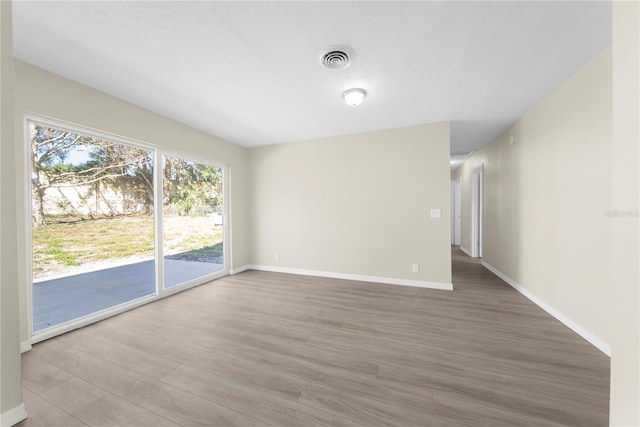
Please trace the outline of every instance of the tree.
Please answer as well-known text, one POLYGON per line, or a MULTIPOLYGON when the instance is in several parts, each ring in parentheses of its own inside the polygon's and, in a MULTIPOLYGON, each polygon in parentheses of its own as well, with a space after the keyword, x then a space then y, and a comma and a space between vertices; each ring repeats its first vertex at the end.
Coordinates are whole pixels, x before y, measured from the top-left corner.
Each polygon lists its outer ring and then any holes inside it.
POLYGON ((31 173, 32 197, 35 204, 33 211, 33 223, 35 226, 45 224, 44 205, 44 200, 45 190, 51 186, 51 178, 44 172, 48 169, 52 169, 53 165, 60 165, 64 163, 69 153, 69 149, 80 143, 82 136, 71 133, 43 127, 35 124, 31 129, 31 173))
POLYGON ((166 156, 164 167, 163 199, 165 204, 172 206, 179 215, 196 215, 214 211, 222 206, 222 169, 217 167, 166 156))
POLYGON ((145 207, 145 213, 149 213, 153 205, 153 160, 151 151, 131 146, 101 141, 91 153, 92 161, 97 165, 111 178, 125 178, 125 181, 141 189, 136 192, 136 200, 143 200, 145 207))
POLYGON ((142 184, 148 188, 146 206, 152 205, 152 161, 149 151, 78 134, 73 132, 33 124, 31 130, 31 171, 32 195, 34 204, 32 221, 34 226, 46 224, 44 205, 45 192, 48 188, 85 185, 119 177, 127 177, 142 184), (67 161, 72 152, 88 151, 88 161, 73 163, 67 161))
MULTIPOLYGON (((135 201, 143 201, 146 213, 151 211, 153 204, 153 164, 152 151, 40 125, 33 125, 31 129, 31 154, 33 213, 33 226, 46 225, 45 210, 45 193, 47 189, 93 185, 92 192, 98 197, 101 183, 105 180, 109 180, 111 188, 129 189, 133 189, 135 201)), ((194 215, 213 212, 222 206, 222 169, 215 167, 165 155, 163 173, 163 203, 170 206, 181 215, 194 215)), ((96 200, 96 213, 98 213, 98 204, 96 200)))

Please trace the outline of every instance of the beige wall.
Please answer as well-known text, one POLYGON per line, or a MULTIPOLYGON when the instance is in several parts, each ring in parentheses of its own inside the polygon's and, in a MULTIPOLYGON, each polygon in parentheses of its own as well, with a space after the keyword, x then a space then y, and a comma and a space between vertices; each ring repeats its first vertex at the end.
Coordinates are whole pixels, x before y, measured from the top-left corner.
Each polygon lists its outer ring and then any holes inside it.
POLYGON ((611 370, 610 422, 612 426, 640 426, 640 348, 639 235, 638 218, 639 198, 640 88, 639 84, 640 74, 640 6, 638 2, 614 2, 613 7, 613 185, 611 209, 636 212, 636 217, 612 217, 612 247, 610 286, 610 317, 612 353, 611 370))
MULTIPOLYGON (((174 150, 230 165, 230 184, 232 268, 249 263, 248 244, 249 236, 247 232, 249 213, 247 209, 247 151, 243 148, 131 104, 66 79, 16 59, 15 65, 16 75, 16 143, 18 148, 15 159, 18 177, 26 176, 25 150, 27 146, 23 139, 23 123, 25 113, 37 114, 156 145, 161 148, 174 150)), ((28 193, 24 179, 19 179, 17 208, 19 240, 19 265, 27 265, 25 243, 29 217, 26 211, 28 193)), ((26 340, 28 335, 26 301, 27 280, 24 267, 20 272, 22 294, 21 327, 21 339, 26 340)))
POLYGON ((0 253, 0 415, 20 406, 22 401, 21 390, 19 332, 18 326, 19 310, 18 270, 15 247, 16 243, 16 213, 14 209, 16 194, 16 179, 14 158, 13 97, 13 64, 11 3, 3 1, 0 4, 0 51, 1 55, 0 68, 0 175, 0 253))
POLYGON ((252 261, 257 265, 440 283, 451 283, 450 248, 449 123, 433 124, 255 148, 251 149, 249 156, 252 221, 252 261), (442 210, 442 219, 430 219, 430 211, 434 207, 442 210), (412 274, 411 267, 415 263, 420 264, 420 271, 412 274), (280 260, 275 262, 275 254, 279 254, 280 260))
POLYGON ((471 169, 484 163, 484 229, 483 260, 509 277, 545 303, 571 320, 601 342, 610 345, 611 337, 607 304, 611 239, 611 221, 604 214, 610 207, 611 197, 612 67, 611 48, 607 48, 584 67, 530 110, 502 135, 477 153, 454 173, 454 177, 462 176, 462 247, 470 248, 470 196, 471 169), (512 146, 508 145, 510 135, 518 136, 518 142, 512 146))

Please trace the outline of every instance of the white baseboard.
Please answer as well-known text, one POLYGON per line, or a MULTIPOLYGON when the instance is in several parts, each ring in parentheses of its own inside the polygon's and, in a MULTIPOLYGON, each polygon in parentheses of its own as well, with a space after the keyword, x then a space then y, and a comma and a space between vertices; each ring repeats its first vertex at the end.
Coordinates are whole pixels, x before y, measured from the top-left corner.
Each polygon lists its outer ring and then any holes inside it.
POLYGON ((22 402, 20 405, 4 412, 0 416, 0 427, 11 427, 26 419, 28 414, 27 415, 26 408, 22 402))
POLYGON ((471 252, 462 246, 460 246, 460 250, 464 253, 470 257, 472 257, 472 256, 471 252))
POLYGON ((576 322, 549 305, 530 291, 494 267, 483 260, 482 265, 519 292, 548 313, 578 334, 605 354, 611 358, 611 346, 576 322))
POLYGON ((453 290, 452 283, 437 282, 419 281, 404 279, 382 277, 341 273, 301 269, 276 267, 260 265, 249 265, 248 268, 261 271, 276 272, 280 273, 304 275, 309 276, 333 278, 339 279, 370 282, 405 286, 444 290, 453 290))
POLYGON ((30 341, 22 341, 20 344, 20 352, 23 353, 30 351, 32 349, 32 345, 30 341))
POLYGON ((247 270, 252 266, 248 265, 244 265, 236 269, 232 269, 228 272, 232 275, 238 274, 247 270))

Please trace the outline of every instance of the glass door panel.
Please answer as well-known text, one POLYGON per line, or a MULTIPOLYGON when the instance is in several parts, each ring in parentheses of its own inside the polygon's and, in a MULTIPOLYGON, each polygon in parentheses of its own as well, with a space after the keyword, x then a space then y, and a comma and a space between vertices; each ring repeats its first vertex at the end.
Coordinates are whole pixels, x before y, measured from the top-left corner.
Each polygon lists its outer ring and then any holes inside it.
POLYGON ((224 270, 223 188, 224 172, 223 168, 166 155, 163 158, 163 234, 164 272, 164 287, 167 288, 219 272, 224 270))
POLYGON ((34 333, 155 293, 154 242, 154 222, 153 151, 74 132, 30 122, 30 158, 32 209, 32 279, 33 329, 34 333))

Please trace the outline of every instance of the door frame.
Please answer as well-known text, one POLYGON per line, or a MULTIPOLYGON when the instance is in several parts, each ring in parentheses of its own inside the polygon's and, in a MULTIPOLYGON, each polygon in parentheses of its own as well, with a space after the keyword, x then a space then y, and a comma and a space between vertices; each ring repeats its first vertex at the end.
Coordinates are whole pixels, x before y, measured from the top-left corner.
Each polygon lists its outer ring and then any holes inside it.
POLYGON ((483 254, 483 168, 483 164, 481 164, 472 170, 471 177, 471 243, 471 257, 482 258, 483 254))
POLYGON ((460 246, 461 234, 461 182, 462 178, 458 177, 457 179, 451 181, 451 230, 452 228, 451 237, 452 245, 460 246))

